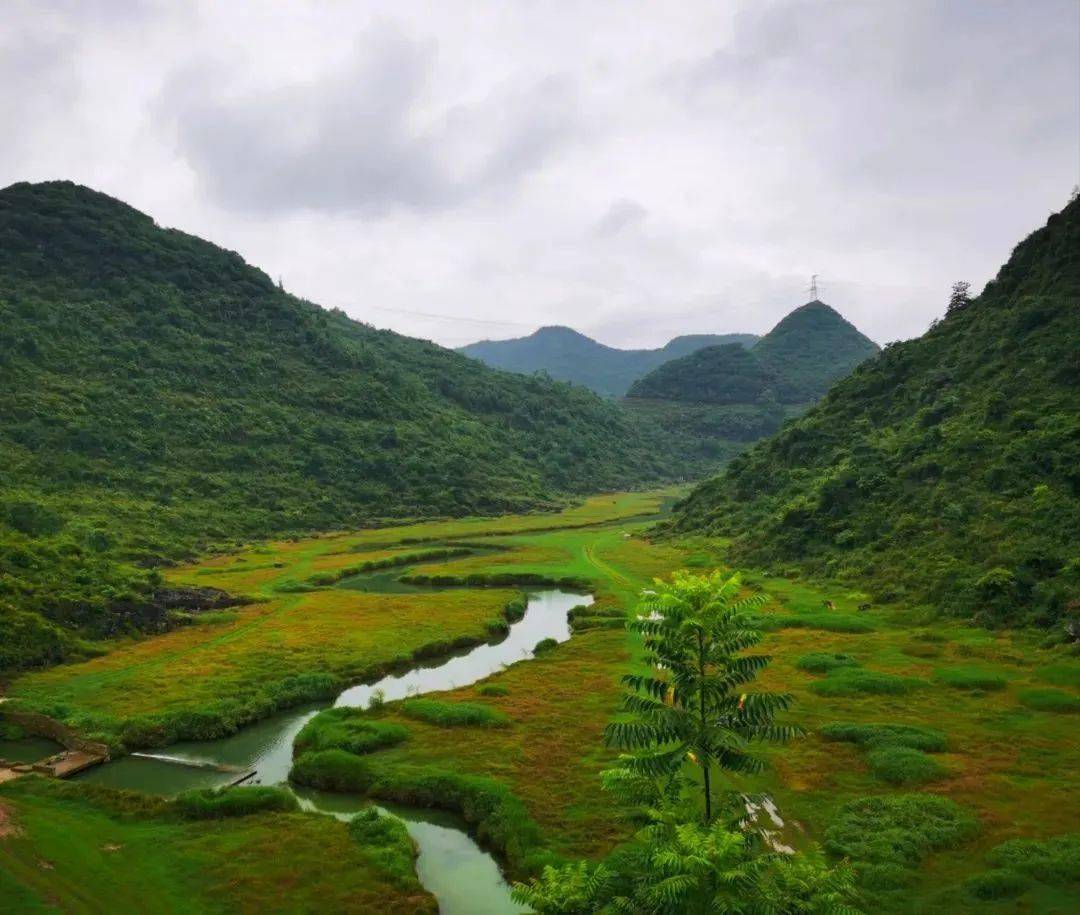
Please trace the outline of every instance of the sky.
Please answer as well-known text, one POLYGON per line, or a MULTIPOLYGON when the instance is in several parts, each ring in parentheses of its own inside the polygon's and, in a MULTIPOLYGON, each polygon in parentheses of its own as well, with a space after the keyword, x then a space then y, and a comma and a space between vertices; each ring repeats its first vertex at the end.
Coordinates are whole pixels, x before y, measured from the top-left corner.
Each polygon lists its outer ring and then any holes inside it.
POLYGON ((681 333, 764 332, 808 298, 810 275, 819 274, 820 296, 879 343, 917 336, 942 312, 953 280, 982 287, 1023 237, 1063 206, 1080 177, 1080 2, 1076 0, 877 0, 797 2, 500 0, 424 2, 155 2, 151 0, 2 0, 0 12, 0 184, 66 178, 104 191, 173 226, 237 251, 296 294, 369 323, 450 346, 524 335, 542 325, 567 324, 614 347, 654 347, 681 333))

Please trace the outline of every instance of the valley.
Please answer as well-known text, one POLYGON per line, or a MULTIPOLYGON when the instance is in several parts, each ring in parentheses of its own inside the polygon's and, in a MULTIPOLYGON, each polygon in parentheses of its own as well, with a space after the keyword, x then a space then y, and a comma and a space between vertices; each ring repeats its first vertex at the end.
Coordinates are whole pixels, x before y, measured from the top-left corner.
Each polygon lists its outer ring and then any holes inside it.
MULTIPOLYGON (((300 863, 308 835, 325 832, 327 842, 350 842, 342 824, 299 812, 257 813, 210 835, 205 824, 180 822, 159 803, 109 791, 121 787, 166 794, 224 783, 230 775, 122 754, 133 750, 253 768, 262 786, 285 782, 291 763, 294 781, 324 789, 296 788, 303 808, 345 813, 375 801, 397 811, 411 831, 421 831, 409 809, 446 803, 420 786, 441 779, 498 795, 516 812, 498 828, 465 806, 441 829, 476 834, 512 879, 526 876, 545 859, 601 856, 629 837, 628 827, 598 789, 601 770, 612 766, 615 751, 603 749, 603 728, 620 704, 619 675, 634 667, 640 648, 621 626, 640 588, 680 567, 711 568, 724 562, 717 542, 693 537, 656 541, 643 536, 673 494, 664 491, 593 498, 563 513, 423 523, 265 543, 167 571, 169 583, 226 586, 256 602, 207 617, 169 634, 114 647, 100 658, 22 675, 6 691, 11 708, 51 712, 84 734, 110 740, 119 758, 69 783, 14 782, 0 788, 0 802, 21 832, 9 844, 25 871, 0 871, 28 900, 48 895, 25 877, 36 860, 50 863, 50 891, 68 902, 122 877, 138 853, 141 881, 161 879, 161 899, 183 887, 184 871, 167 864, 171 854, 189 868, 233 835, 249 853, 287 828, 300 863), (325 773, 327 749, 293 757, 293 741, 314 713, 339 694, 336 705, 406 737, 356 758, 366 763, 353 800, 337 793, 352 775, 325 773), (525 641, 484 629, 524 588, 541 596, 563 587, 583 594, 536 607, 546 619, 525 641), (471 643, 498 649, 513 645, 492 667, 454 673, 456 687, 438 677, 447 651, 466 657, 471 643), (488 721, 456 725, 411 714, 407 696, 421 692, 439 708, 483 709, 488 721), (65 825, 74 818, 120 850, 76 854, 65 825), (390 555, 410 560, 392 570, 403 589, 388 588, 380 570, 352 572, 352 568, 390 555), (386 695, 372 704, 373 688, 347 689, 349 682, 373 679, 386 666, 386 695), (487 546, 468 555, 433 558, 429 552, 456 544, 487 546), (390 687, 410 665, 420 656, 422 681, 390 687), (557 643, 530 660, 535 638, 551 631, 557 643), (146 843, 153 834, 174 836, 167 854, 146 843), (319 682, 323 693, 303 692, 302 682, 319 682), (330 569, 334 581, 311 583, 330 569)), ((987 855, 1012 838, 1042 839, 1069 831, 1074 810, 1065 803, 1080 756, 1073 728, 1057 732, 1080 703, 1080 663, 1023 631, 998 633, 930 618, 905 605, 864 605, 865 594, 745 571, 744 588, 770 596, 760 615, 772 664, 761 676, 763 686, 788 690, 807 736, 769 752, 766 773, 729 782, 736 791, 766 791, 784 821, 783 843, 855 854, 839 835, 851 804, 920 791, 953 803, 965 825, 949 843, 919 852, 899 886, 870 885, 863 891, 886 911, 974 911, 981 905, 966 885, 991 869, 987 855), (872 762, 874 750, 834 735, 841 726, 905 726, 931 736, 933 771, 912 781, 872 762), (1050 693, 1072 699, 1055 706, 1044 701, 1050 693)), ((392 855, 365 856, 344 850, 321 874, 356 904, 383 893, 390 911, 419 911, 415 878, 401 875, 392 855)), ((275 862, 229 857, 208 865, 226 874, 245 859, 244 906, 265 897, 277 875, 275 862)), ((1021 899, 1025 911, 1066 911, 1069 886, 1032 878, 1021 899)), ((238 888, 227 880, 192 893, 190 910, 216 911, 238 888)), ((437 854, 420 839, 420 855, 429 855, 429 888, 439 886, 437 854)), ((503 889, 489 911, 515 911, 503 889)), ((296 892, 322 892, 313 874, 296 892)))

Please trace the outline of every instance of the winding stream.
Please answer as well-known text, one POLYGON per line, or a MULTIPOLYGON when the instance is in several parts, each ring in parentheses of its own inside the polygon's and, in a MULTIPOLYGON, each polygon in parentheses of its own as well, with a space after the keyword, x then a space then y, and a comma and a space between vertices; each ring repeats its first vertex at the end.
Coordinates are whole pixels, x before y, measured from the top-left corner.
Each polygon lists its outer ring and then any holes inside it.
MULTIPOLYGON (((293 740, 305 723, 327 704, 298 707, 256 723, 225 739, 175 744, 160 753, 147 752, 131 755, 84 772, 79 779, 113 787, 170 795, 192 788, 220 786, 235 781, 238 773, 255 772, 244 784, 286 784, 291 765, 293 740)), ((536 644, 547 637, 563 643, 571 634, 567 613, 573 607, 593 602, 592 596, 555 589, 529 591, 525 614, 498 643, 485 643, 451 657, 385 677, 376 682, 348 688, 338 696, 335 706, 366 706, 377 690, 388 700, 470 685, 513 663, 531 658, 536 644)), ((417 870, 421 883, 437 898, 443 915, 502 915, 524 911, 509 898, 509 888, 493 858, 473 841, 458 818, 442 812, 396 807, 381 807, 404 821, 419 850, 417 870)), ((372 803, 361 797, 296 790, 302 807, 347 819, 372 803)))

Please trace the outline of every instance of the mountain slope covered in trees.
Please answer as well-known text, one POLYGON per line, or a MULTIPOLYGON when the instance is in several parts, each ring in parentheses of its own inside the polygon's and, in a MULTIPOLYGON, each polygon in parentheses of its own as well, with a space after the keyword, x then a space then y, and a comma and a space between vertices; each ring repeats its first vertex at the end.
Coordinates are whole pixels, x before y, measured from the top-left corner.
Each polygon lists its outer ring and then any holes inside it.
POLYGON ((731 537, 735 561, 770 567, 796 566, 825 577, 870 584, 881 599, 903 599, 960 614, 976 614, 985 621, 1051 623, 1072 618, 1080 611, 1080 201, 1075 200, 1015 248, 1010 260, 977 299, 955 301, 946 316, 919 339, 892 345, 860 366, 805 415, 735 459, 724 474, 698 487, 677 509, 670 531, 731 537))
POLYGON ((552 326, 541 328, 527 337, 497 341, 485 340, 460 348, 459 352, 496 367, 523 373, 545 372, 554 378, 577 383, 607 396, 620 396, 626 393, 631 384, 657 366, 707 346, 726 344, 752 345, 758 338, 753 334, 687 335, 674 338, 659 349, 623 350, 604 345, 568 327, 552 326))
POLYGON ((158 585, 152 567, 199 549, 251 537, 354 525, 377 517, 498 512, 550 505, 564 495, 652 483, 680 476, 678 455, 651 439, 614 404, 564 382, 497 371, 438 346, 372 328, 287 294, 237 255, 182 232, 159 228, 150 217, 110 197, 67 182, 14 185, 0 192, 0 602, 5 631, 0 667, 57 659, 71 647, 70 637, 51 622, 94 636, 144 624, 146 600, 158 585))

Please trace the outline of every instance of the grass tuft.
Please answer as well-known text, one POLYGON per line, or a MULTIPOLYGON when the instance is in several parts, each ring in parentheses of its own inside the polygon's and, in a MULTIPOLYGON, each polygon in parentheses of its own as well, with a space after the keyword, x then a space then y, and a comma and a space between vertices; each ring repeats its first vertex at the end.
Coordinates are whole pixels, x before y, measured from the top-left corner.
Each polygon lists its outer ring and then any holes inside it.
POLYGON ((510 719, 499 710, 483 704, 460 702, 447 702, 431 699, 412 699, 401 702, 400 711, 406 717, 443 727, 477 726, 482 727, 507 727, 510 719))
POLYGON ((870 770, 877 777, 891 784, 901 786, 914 786, 924 784, 946 775, 948 770, 936 760, 920 750, 905 746, 887 745, 871 750, 867 758, 870 770))
POLYGON ((298 802, 292 793, 283 788, 266 786, 255 786, 218 789, 201 789, 181 793, 174 799, 173 804, 178 813, 185 818, 197 820, 229 818, 267 812, 291 812, 298 809, 298 802))
POLYGON ((820 695, 830 697, 851 696, 860 694, 901 695, 909 693, 913 689, 923 685, 923 681, 882 672, 865 670, 860 668, 843 667, 833 670, 826 678, 811 683, 808 688, 820 695))
POLYGON ((972 896, 982 901, 989 901, 1014 898, 1024 893, 1031 885, 1030 879, 1014 871, 1007 869, 996 869, 972 876, 965 883, 965 887, 972 896))
POLYGON ((351 707, 337 707, 323 710, 307 722, 294 740, 293 755, 315 750, 341 749, 352 753, 361 754, 400 744, 409 738, 410 734, 407 728, 398 724, 375 720, 362 709, 351 707))
POLYGON ((953 688, 967 690, 997 691, 1005 688, 1007 680, 999 674, 979 668, 965 667, 955 667, 935 670, 935 678, 938 682, 953 688))
POLYGON ((884 746, 906 747, 927 752, 942 752, 947 749, 948 739, 944 732, 934 729, 918 726, 883 724, 832 723, 821 728, 820 734, 825 740, 851 742, 863 747, 874 748, 884 746))
POLYGON ((1033 688, 1019 691, 1018 697, 1021 704, 1034 710, 1060 713, 1075 714, 1080 713, 1080 698, 1061 690, 1050 688, 1033 688))
POLYGON ((840 653, 818 652, 811 652, 800 657, 795 664, 798 669, 814 673, 827 673, 835 669, 845 667, 859 667, 859 662, 849 655, 840 653))

